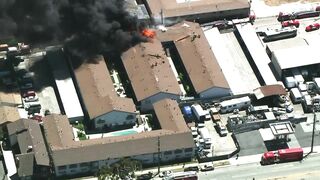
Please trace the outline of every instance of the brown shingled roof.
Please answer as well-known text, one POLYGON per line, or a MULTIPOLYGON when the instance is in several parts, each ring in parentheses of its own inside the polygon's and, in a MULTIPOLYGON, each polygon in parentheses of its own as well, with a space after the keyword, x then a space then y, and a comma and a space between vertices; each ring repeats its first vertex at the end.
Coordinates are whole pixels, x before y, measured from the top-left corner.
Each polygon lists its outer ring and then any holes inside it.
MULTIPOLYGON (((179 108, 177 102, 170 100, 160 100, 155 107, 155 111, 158 113, 164 112, 178 117, 177 125, 174 125, 175 122, 170 122, 174 127, 168 127, 168 129, 164 129, 147 132, 144 132, 132 135, 109 137, 79 141, 73 141, 73 137, 67 134, 61 132, 66 131, 71 132, 71 129, 65 128, 69 122, 66 116, 53 115, 46 116, 43 121, 45 134, 50 145, 52 156, 55 166, 86 162, 89 162, 111 158, 118 158, 128 156, 143 154, 154 153, 158 151, 158 136, 160 139, 160 147, 161 151, 173 150, 177 149, 194 147, 193 139, 189 129, 185 123, 183 124, 181 119, 182 115, 178 113, 179 108), (56 140, 58 139, 63 139, 68 144, 61 143, 62 140, 56 140), (56 126, 61 127, 55 129, 51 128, 51 126, 56 126), (65 136, 58 136, 55 134, 60 134, 65 136), (56 146, 55 143, 59 143, 56 146)), ((166 124, 167 122, 163 123, 163 121, 168 121, 165 116, 158 117, 160 124, 166 124)))
POLYGON ((122 60, 130 80, 137 99, 139 101, 140 101, 161 92, 174 94, 179 95, 181 94, 181 89, 180 91, 179 85, 171 68, 167 58, 164 52, 160 41, 154 38, 153 42, 141 43, 129 49, 129 50, 122 54, 122 60))
POLYGON ((43 136, 39 125, 37 121, 32 120, 28 119, 21 119, 19 120, 14 122, 7 125, 8 133, 9 136, 14 135, 18 136, 17 137, 18 143, 21 153, 27 153, 28 150, 30 145, 32 148, 32 152, 34 152, 35 159, 37 164, 40 165, 49 166, 49 159, 47 150, 45 145, 43 136))
POLYGON ((203 31, 198 23, 187 22, 183 22, 168 28, 167 32, 159 32, 158 34, 160 41, 173 41, 176 47, 192 83, 197 93, 200 93, 204 91, 214 87, 225 88, 230 88, 219 65, 214 54, 212 53, 210 45, 205 36, 203 31))
POLYGON ((191 15, 223 11, 228 10, 232 10, 245 8, 249 8, 250 6, 247 0, 205 0, 191 1, 187 0, 183 3, 178 3, 177 0, 145 0, 146 4, 146 5, 149 9, 153 17, 160 17, 161 9, 165 18, 172 17, 177 17, 191 15))
POLYGON ((82 65, 82 66, 75 70, 75 75, 82 97, 87 110, 91 120, 92 119, 112 111, 117 111, 130 112, 134 113, 136 111, 135 106, 132 99, 128 98, 119 97, 115 91, 112 80, 104 59, 103 56, 98 56, 95 60, 96 63, 86 63, 82 65))

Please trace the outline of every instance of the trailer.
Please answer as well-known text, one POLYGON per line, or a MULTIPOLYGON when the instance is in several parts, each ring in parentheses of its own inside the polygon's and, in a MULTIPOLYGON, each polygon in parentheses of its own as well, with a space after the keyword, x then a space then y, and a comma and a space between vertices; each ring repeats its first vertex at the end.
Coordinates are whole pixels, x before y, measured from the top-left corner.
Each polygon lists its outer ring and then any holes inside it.
POLYGON ((203 108, 198 104, 193 104, 191 107, 192 111, 195 115, 196 116, 198 121, 201 122, 202 122, 208 119, 209 118, 210 120, 210 116, 208 111, 207 110, 203 110, 203 108))
POLYGON ((208 149, 211 147, 211 137, 209 132, 207 128, 205 127, 201 128, 198 128, 198 132, 200 135, 202 140, 203 138, 204 142, 204 146, 207 150, 208 149))
POLYGON ((272 164, 277 163, 285 162, 302 160, 303 158, 303 149, 301 148, 290 148, 286 149, 281 149, 276 151, 272 151, 266 152, 262 155, 261 160, 261 164, 264 165, 272 164))
POLYGON ((242 109, 247 108, 251 105, 251 101, 249 97, 248 96, 244 96, 246 97, 237 98, 229 100, 223 101, 220 104, 220 112, 222 113, 226 113, 234 111, 236 109, 242 109))

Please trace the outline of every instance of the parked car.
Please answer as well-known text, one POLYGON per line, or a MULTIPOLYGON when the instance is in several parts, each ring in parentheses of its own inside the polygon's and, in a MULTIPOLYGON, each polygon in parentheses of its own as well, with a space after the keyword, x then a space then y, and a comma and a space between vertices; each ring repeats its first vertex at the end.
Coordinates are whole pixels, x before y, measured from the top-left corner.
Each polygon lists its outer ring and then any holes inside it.
POLYGON ((32 89, 33 88, 33 84, 31 83, 24 83, 26 84, 21 84, 20 89, 25 90, 32 89))
POLYGON ((221 123, 221 121, 219 121, 215 124, 218 124, 216 125, 217 129, 218 132, 221 137, 226 136, 227 136, 228 132, 226 126, 221 123))
POLYGON ((35 120, 39 122, 42 122, 42 116, 40 115, 32 115, 34 116, 30 117, 30 119, 35 120))
POLYGON ((36 96, 36 95, 35 91, 29 90, 30 91, 26 91, 22 93, 22 97, 25 98, 31 96, 36 96))
POLYGON ((148 180, 152 179, 153 173, 149 172, 150 173, 139 175, 139 177, 138 175, 136 179, 139 180, 148 180))
POLYGON ((300 24, 300 22, 298 20, 292 20, 288 21, 285 21, 281 23, 282 27, 296 26, 294 27, 298 28, 300 24))
POLYGON ((160 178, 169 176, 174 172, 170 171, 162 171, 164 172, 160 172, 159 175, 160 178))
POLYGON ((36 96, 28 96, 24 98, 24 101, 27 102, 34 102, 38 101, 38 96, 34 95, 36 96))
POLYGON ((189 171, 194 171, 198 172, 199 171, 199 167, 197 166, 192 166, 184 168, 184 172, 189 171))
POLYGON ((313 30, 318 30, 320 28, 320 24, 319 23, 316 23, 308 25, 305 29, 306 32, 315 31, 313 30))
POLYGON ((210 171, 214 170, 214 167, 211 165, 205 165, 201 167, 200 170, 201 171, 210 171))

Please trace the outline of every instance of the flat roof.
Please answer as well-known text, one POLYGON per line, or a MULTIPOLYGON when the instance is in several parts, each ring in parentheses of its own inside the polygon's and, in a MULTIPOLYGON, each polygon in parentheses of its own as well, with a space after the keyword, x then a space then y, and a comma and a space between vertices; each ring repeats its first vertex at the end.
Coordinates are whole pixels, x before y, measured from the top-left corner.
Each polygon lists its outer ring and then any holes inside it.
POLYGON ((14 95, 10 93, 0 92, 0 124, 3 124, 7 122, 13 122, 21 118, 20 117, 18 110, 16 106, 16 102, 13 96, 14 95))
POLYGON ((287 121, 287 122, 271 123, 269 125, 272 132, 274 136, 286 135, 293 134, 295 131, 291 123, 292 122, 287 121))
POLYGON ((308 45, 308 43, 305 38, 299 37, 296 37, 292 38, 284 39, 280 41, 276 41, 268 42, 266 46, 267 46, 270 51, 270 52, 277 51, 277 50, 291 48, 299 46, 303 46, 308 45))
POLYGON ((233 94, 237 94, 252 93, 253 89, 258 88, 260 85, 252 69, 235 36, 233 32, 229 33, 220 34, 218 28, 210 28, 212 29, 205 30, 204 33, 210 45, 212 51, 215 55, 216 59, 219 64, 226 79, 230 87, 233 94))
POLYGON ((318 52, 320 47, 313 45, 309 46, 303 46, 295 47, 284 49, 276 50, 272 53, 281 70, 297 67, 305 66, 309 65, 318 64, 320 63, 320 55, 318 52))
POLYGON ((146 7, 149 9, 151 16, 156 17, 161 17, 161 12, 165 18, 186 16, 190 15, 205 14, 205 13, 218 12, 222 11, 248 8, 251 6, 247 0, 145 0, 146 7))
POLYGON ((68 66, 63 54, 62 50, 57 50, 59 51, 51 52, 52 51, 47 52, 47 58, 50 64, 55 81, 57 89, 59 93, 60 98, 62 102, 64 111, 68 118, 83 117, 84 115, 82 109, 76 90, 68 68, 68 66))
POLYGON ((242 40, 247 48, 265 84, 261 84, 264 85, 270 85, 278 83, 275 77, 270 68, 269 63, 272 63, 267 55, 262 43, 259 39, 257 35, 253 26, 249 23, 246 24, 240 24, 236 25, 236 28, 240 35, 242 40))

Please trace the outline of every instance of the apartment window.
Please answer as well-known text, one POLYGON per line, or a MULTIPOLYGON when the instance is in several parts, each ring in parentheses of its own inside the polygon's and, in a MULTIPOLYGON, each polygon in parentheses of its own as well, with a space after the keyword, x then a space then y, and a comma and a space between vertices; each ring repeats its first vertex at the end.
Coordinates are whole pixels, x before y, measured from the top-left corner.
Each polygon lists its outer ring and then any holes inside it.
POLYGON ((128 115, 126 118, 126 120, 129 120, 134 119, 134 116, 132 115, 128 115))
POLYGON ((70 167, 68 168, 77 168, 77 164, 72 164, 68 166, 70 167))
POLYGON ((171 155, 172 153, 172 151, 166 151, 165 150, 164 155, 171 155))
POLYGON ((65 170, 66 168, 66 166, 60 166, 59 165, 58 170, 65 170))
POLYGON ((97 122, 97 124, 101 124, 105 123, 105 121, 101 119, 98 119, 97 122))
POLYGON ((179 154, 182 153, 182 150, 178 149, 174 151, 175 154, 179 154))
POLYGON ((187 148, 183 151, 188 152, 192 152, 193 150, 193 148, 187 148))
POLYGON ((80 167, 85 167, 89 166, 89 163, 82 163, 81 162, 80 167))

